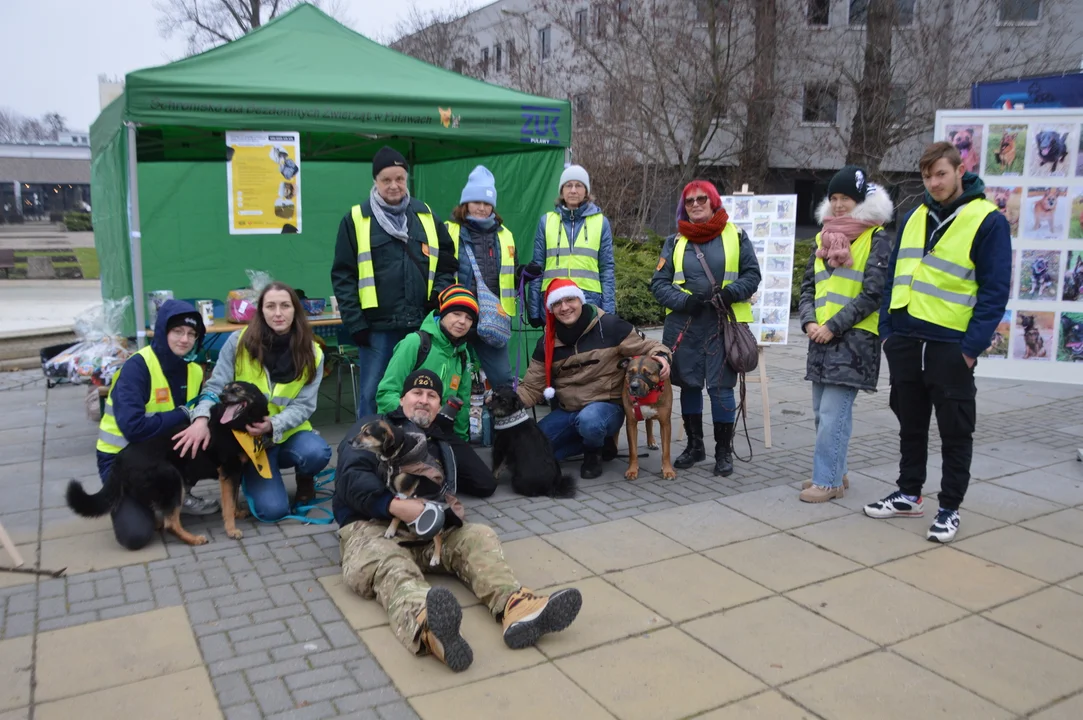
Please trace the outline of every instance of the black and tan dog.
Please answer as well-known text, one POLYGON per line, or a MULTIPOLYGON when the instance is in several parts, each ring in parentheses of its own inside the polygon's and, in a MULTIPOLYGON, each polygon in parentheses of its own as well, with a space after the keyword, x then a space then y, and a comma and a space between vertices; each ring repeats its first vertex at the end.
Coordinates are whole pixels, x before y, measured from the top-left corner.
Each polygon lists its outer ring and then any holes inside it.
POLYGON ((638 356, 633 358, 621 360, 620 367, 625 370, 625 379, 622 392, 622 401, 626 418, 625 426, 629 448, 629 465, 624 477, 629 480, 637 480, 639 471, 637 447, 638 423, 642 420, 646 420, 647 446, 655 448, 652 423, 657 420, 661 429, 662 474, 664 479, 676 479, 676 473, 671 462, 670 451, 671 441, 673 396, 671 384, 661 378, 662 365, 653 357, 638 356))
MULTIPOLYGON (((444 493, 445 485, 444 471, 429 450, 426 436, 422 432, 410 431, 381 417, 364 424, 351 442, 351 448, 372 452, 380 461, 380 471, 384 474, 387 487, 400 499, 421 498, 445 502, 455 508, 457 503, 454 497, 444 493)), ((433 537, 434 552, 429 564, 434 567, 440 565, 442 554, 443 531, 433 537)), ((445 513, 445 530, 462 524, 462 519, 455 511, 445 513)), ((395 537, 402 523, 399 518, 393 517, 383 537, 390 539, 395 537)))
POLYGON ((218 477, 220 483, 224 526, 229 537, 236 539, 242 536, 235 523, 236 518, 246 516, 247 512, 238 508, 237 499, 243 465, 250 459, 242 444, 256 443, 247 435, 246 426, 261 421, 269 413, 267 399, 254 384, 234 381, 223 389, 219 403, 212 407, 209 425, 210 440, 206 449, 197 451, 193 459, 190 455, 183 457, 175 450, 173 436, 184 429, 186 425, 179 426, 167 433, 143 442, 130 443, 122 449, 114 460, 102 489, 93 495, 86 493, 81 484, 74 480, 69 483, 66 495, 67 503, 74 512, 85 517, 98 517, 112 511, 125 495, 162 513, 164 528, 187 544, 200 545, 207 543, 206 536, 189 533, 181 524, 180 511, 187 487, 200 480, 218 477))

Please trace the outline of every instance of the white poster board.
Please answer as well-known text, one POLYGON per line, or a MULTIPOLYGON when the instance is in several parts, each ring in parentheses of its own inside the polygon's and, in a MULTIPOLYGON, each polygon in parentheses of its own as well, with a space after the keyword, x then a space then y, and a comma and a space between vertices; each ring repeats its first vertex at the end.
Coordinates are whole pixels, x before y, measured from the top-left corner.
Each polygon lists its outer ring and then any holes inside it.
POLYGON ((301 158, 298 132, 227 131, 227 181, 230 234, 276 234, 301 232, 301 158))
POLYGON ((979 110, 937 111, 935 139, 948 141, 960 148, 967 169, 980 175, 986 184, 986 196, 998 205, 1011 224, 1013 255, 1011 295, 1007 310, 990 347, 980 358, 976 372, 980 376, 1083 384, 1083 339, 1083 153, 1081 147, 1083 108, 1044 110, 979 110))
POLYGON ((753 321, 749 326, 760 345, 786 345, 788 338, 796 230, 796 195, 739 195, 722 197, 722 202, 732 222, 746 233, 753 245, 760 265, 762 281, 752 300, 753 321))

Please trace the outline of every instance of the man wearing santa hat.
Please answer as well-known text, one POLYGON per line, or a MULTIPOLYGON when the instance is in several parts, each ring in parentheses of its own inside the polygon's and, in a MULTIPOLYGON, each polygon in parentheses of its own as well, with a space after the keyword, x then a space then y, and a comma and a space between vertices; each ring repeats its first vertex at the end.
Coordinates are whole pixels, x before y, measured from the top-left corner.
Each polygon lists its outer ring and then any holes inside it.
POLYGON ((624 420, 624 411, 621 402, 624 373, 619 364, 622 359, 640 356, 655 356, 662 365, 662 378, 669 377, 671 351, 660 342, 646 339, 632 324, 585 301, 585 294, 572 280, 562 278, 551 281, 545 293, 545 334, 538 342, 523 380, 518 388, 518 395, 527 408, 547 400, 552 410, 538 424, 552 444, 556 458, 560 460, 583 453, 582 478, 589 479, 601 476, 603 445, 618 432, 624 420))

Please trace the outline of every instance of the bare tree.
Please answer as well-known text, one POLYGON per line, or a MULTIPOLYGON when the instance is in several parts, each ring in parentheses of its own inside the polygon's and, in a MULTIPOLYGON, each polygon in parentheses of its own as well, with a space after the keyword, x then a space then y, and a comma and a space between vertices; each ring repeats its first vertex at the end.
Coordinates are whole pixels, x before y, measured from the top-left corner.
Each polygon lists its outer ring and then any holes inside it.
POLYGON ((54 112, 48 113, 40 118, 35 118, 24 116, 14 111, 0 108, 0 142, 17 143, 27 143, 56 141, 59 137, 59 133, 67 130, 66 121, 59 113, 54 112))
POLYGON ((341 0, 156 0, 154 6, 161 14, 158 23, 160 36, 169 39, 175 34, 183 35, 187 42, 187 55, 194 55, 218 45, 232 41, 250 32, 304 1, 309 2, 341 21, 345 21, 341 0))
POLYGON ((472 9, 466 0, 455 0, 445 6, 424 11, 416 5, 411 5, 405 16, 397 22, 388 41, 389 46, 398 51, 436 66, 466 74, 472 74, 476 64, 474 57, 477 42, 460 19, 472 9))

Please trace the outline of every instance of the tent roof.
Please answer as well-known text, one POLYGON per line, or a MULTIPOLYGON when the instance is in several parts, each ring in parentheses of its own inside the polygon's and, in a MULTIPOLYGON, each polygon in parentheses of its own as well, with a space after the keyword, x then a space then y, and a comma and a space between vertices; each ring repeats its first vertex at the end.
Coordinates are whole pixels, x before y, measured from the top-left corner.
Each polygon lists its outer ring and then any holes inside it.
POLYGON ((572 110, 567 100, 552 100, 481 82, 419 61, 372 41, 343 26, 311 5, 303 4, 245 36, 227 44, 168 65, 128 73, 124 97, 124 119, 147 125, 235 129, 285 130, 407 137, 466 144, 485 143, 494 152, 493 143, 514 144, 519 151, 530 145, 569 146, 572 110))

